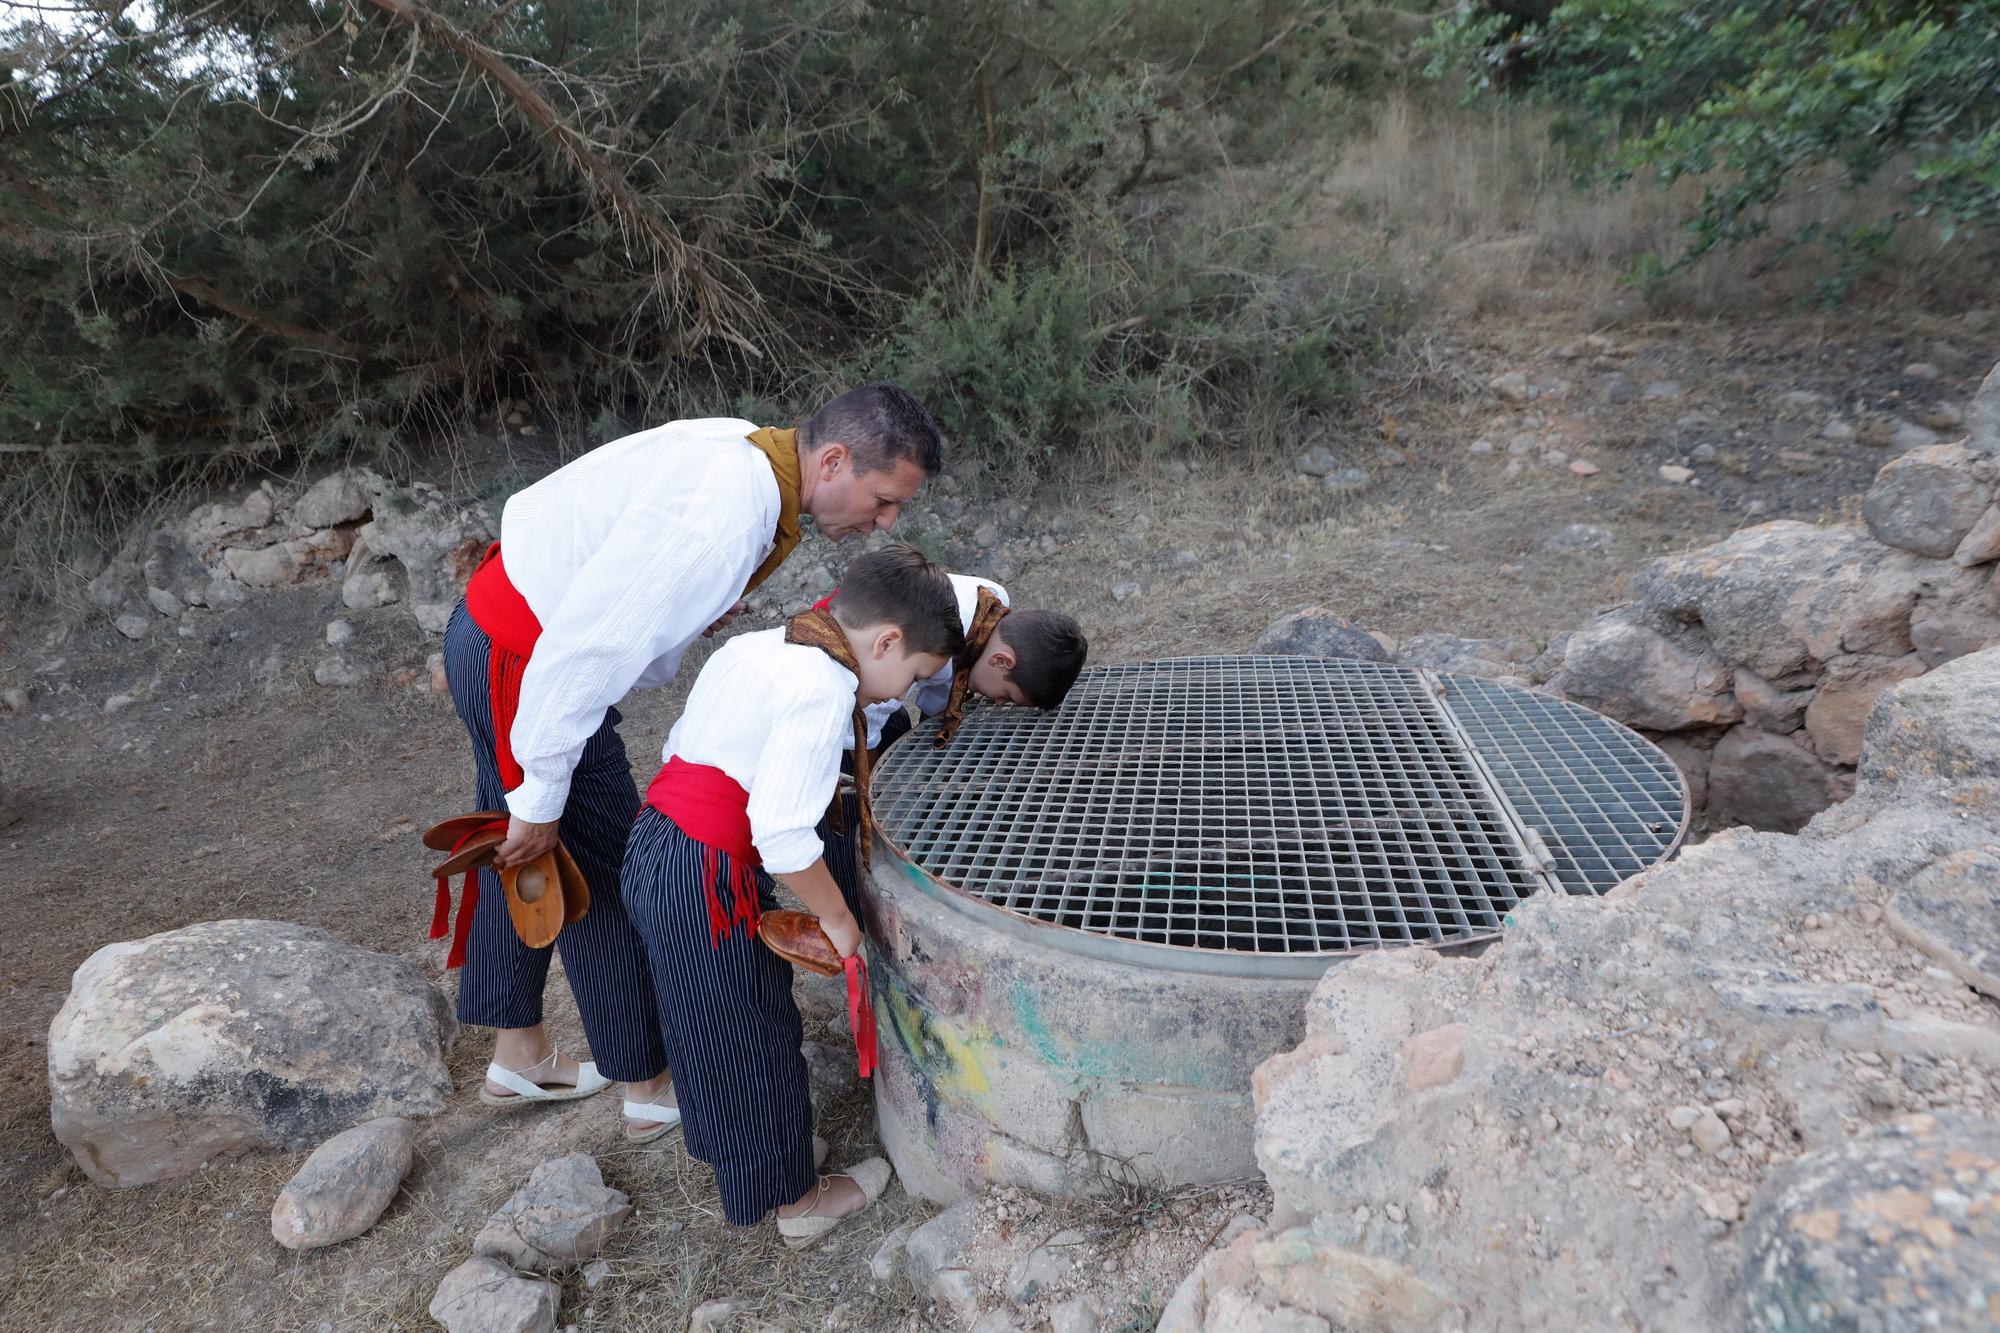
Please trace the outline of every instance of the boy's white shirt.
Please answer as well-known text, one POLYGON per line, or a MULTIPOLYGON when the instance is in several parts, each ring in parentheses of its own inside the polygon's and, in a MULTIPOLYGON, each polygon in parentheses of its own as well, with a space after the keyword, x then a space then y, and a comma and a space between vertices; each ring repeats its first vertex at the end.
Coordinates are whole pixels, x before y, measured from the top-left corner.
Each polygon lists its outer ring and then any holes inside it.
POLYGON ((786 643, 782 627, 734 636, 703 665, 683 711, 669 736, 662 756, 720 768, 747 790, 752 840, 768 873, 787 874, 808 868, 824 854, 816 828, 831 803, 838 779, 844 739, 851 748, 857 677, 817 647, 786 643))
MULTIPOLYGON (((948 660, 942 670, 935 675, 918 680, 902 700, 891 700, 867 706, 865 710, 868 724, 867 744, 871 750, 880 744, 884 725, 897 713, 904 710, 905 702, 914 703, 923 715, 942 712, 948 704, 954 664, 948 660)), ((981 587, 990 588, 1003 605, 1011 606, 1006 588, 995 581, 967 575, 950 574, 956 595, 963 629, 969 632, 977 609, 978 591, 981 587)), ((853 745, 851 729, 843 747, 851 752, 853 745)))
POLYGON ((525 672, 510 742, 525 779, 506 799, 510 812, 533 823, 557 820, 566 802, 571 774, 589 737, 601 726, 607 710, 634 687, 659 687, 674 678, 686 647, 735 602, 773 546, 781 499, 769 462, 746 437, 758 427, 745 419, 680 420, 624 437, 592 450, 510 498, 502 511, 502 544, 507 574, 543 627, 525 672))

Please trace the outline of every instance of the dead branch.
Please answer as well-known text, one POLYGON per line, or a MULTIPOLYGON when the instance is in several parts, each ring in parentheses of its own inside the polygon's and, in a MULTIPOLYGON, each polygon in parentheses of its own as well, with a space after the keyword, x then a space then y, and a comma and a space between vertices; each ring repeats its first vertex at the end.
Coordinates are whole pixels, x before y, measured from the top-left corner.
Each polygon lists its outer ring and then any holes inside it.
POLYGON ((357 359, 368 359, 371 354, 368 348, 305 327, 266 312, 228 295, 197 279, 178 276, 155 264, 153 269, 164 283, 174 290, 230 314, 245 324, 286 341, 327 353, 357 359))

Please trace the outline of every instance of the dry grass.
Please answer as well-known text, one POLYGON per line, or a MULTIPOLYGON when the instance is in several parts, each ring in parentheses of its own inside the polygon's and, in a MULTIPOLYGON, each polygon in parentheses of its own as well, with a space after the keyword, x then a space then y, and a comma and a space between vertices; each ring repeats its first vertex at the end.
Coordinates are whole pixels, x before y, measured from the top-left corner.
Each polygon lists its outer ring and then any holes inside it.
MULTIPOLYGON (((1361 228, 1385 240, 1391 254, 1460 315, 1493 316, 1556 308, 1584 311, 1599 326, 1642 315, 1712 318, 1768 313, 1793 305, 1838 265, 1838 257, 1819 245, 1788 250, 1775 238, 1716 253, 1639 291, 1629 277, 1647 254, 1672 264, 1689 243, 1683 224, 1702 194, 1702 182, 1686 179, 1668 188, 1640 179, 1618 187, 1580 183, 1575 162, 1552 135, 1552 114, 1532 105, 1491 100, 1472 108, 1401 97, 1385 103, 1367 132, 1341 146, 1320 187, 1335 228, 1361 228)), ((1888 262, 1859 294, 1872 305, 1899 306, 1969 294, 1971 242, 1940 246, 1931 225, 1920 221, 1899 231, 1888 262)), ((1841 227, 1884 221, 1898 208, 1894 167, 1879 177, 1884 184, 1849 194, 1829 177, 1805 181, 1770 213, 1772 238, 1788 237, 1810 221, 1841 227)))

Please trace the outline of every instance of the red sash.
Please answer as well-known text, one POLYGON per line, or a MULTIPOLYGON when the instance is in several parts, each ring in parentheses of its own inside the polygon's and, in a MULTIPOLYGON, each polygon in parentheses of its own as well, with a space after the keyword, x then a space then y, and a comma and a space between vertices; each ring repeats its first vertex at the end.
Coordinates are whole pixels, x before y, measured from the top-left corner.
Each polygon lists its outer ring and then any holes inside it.
POLYGON ((677 756, 670 758, 648 786, 645 803, 673 821, 685 834, 705 847, 704 884, 713 944, 718 947, 739 920, 753 937, 759 921, 758 891, 754 871, 762 861, 752 842, 747 791, 721 768, 690 763, 677 756), (734 902, 734 915, 724 906, 716 883, 720 855, 730 857, 730 885, 734 902))
POLYGON ((511 749, 511 729, 517 715, 522 677, 543 627, 505 572, 499 543, 493 543, 467 585, 465 597, 468 614, 491 641, 489 656, 489 690, 497 764, 504 790, 511 791, 521 784, 524 775, 511 749))

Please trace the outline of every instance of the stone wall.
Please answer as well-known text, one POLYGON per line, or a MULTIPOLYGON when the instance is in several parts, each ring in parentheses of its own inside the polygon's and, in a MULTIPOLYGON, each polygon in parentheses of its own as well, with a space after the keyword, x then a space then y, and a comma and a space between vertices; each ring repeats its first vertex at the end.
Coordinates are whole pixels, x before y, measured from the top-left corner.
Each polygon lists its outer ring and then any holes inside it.
MULTIPOLYGON (((1390 950, 1332 970, 1313 994, 1303 1043, 1257 1070, 1258 1159, 1276 1197, 1273 1217, 1210 1253, 1183 1284, 1159 1326, 1163 1333, 1243 1330, 1993 1328, 2000 1311, 2000 839, 2000 648, 1960 658, 1883 691, 1859 736, 1858 793, 1795 836, 1735 829, 1629 881, 1602 900, 1543 894, 1523 904, 1505 941, 1476 959, 1390 950)), ((1744 647, 1783 681, 1812 651, 1767 637, 1744 647)))
POLYGON ((2000 369, 1995 368, 1976 398, 1967 440, 1913 449, 1881 468, 1861 508, 1866 523, 1817 526, 1787 520, 1745 529, 1714 546, 1648 563, 1632 579, 1633 598, 1552 645, 1548 688, 1636 727, 1661 742, 1687 775, 1698 806, 1705 802, 1711 821, 1790 831, 1852 791, 1864 722, 1874 701, 1891 686, 2000 641, 2000 369))

